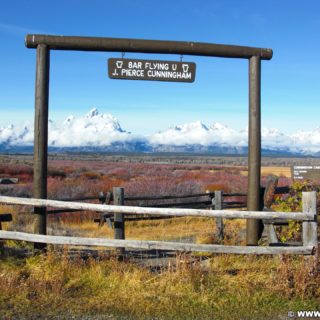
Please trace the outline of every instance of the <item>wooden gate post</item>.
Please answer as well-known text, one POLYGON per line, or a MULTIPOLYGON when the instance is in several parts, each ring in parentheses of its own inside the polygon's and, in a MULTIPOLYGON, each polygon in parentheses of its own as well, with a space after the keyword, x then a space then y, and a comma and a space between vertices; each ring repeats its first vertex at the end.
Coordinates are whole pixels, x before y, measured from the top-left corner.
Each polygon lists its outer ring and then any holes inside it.
MULTIPOLYGON (((218 240, 221 241, 224 239, 224 226, 223 219, 222 217, 218 217, 217 219, 216 217, 216 226, 217 230, 216 231, 216 235, 218 240)), ((221 191, 215 191, 214 203, 215 209, 216 210, 222 210, 223 208, 223 192, 221 191)))
MULTIPOLYGON (((115 213, 114 216, 114 239, 118 239, 123 240, 125 239, 125 231, 124 214, 120 213, 115 213)), ((124 188, 120 187, 114 187, 113 189, 113 193, 114 205, 124 205, 124 188)), ((125 253, 124 252, 124 248, 117 248, 117 251, 121 254, 125 253)))
MULTIPOLYGON (((34 198, 47 199, 47 164, 48 142, 48 115, 49 93, 49 79, 50 57, 50 51, 47 45, 39 44, 37 48, 36 75, 35 106, 34 140, 34 165, 33 188, 33 194, 34 198)), ((34 227, 34 232, 36 233, 45 235, 47 232, 47 213, 45 207, 35 207, 34 211, 36 219, 34 227)), ((35 243, 34 247, 41 250, 45 248, 47 244, 35 243)))
POLYGON ((318 232, 317 227, 318 229, 317 214, 317 195, 315 190, 311 192, 302 192, 302 204, 303 212, 313 216, 313 220, 309 221, 304 221, 302 224, 302 239, 304 247, 309 246, 313 246, 315 251, 312 260, 312 270, 316 270, 317 261, 319 257, 318 242, 318 232))
MULTIPOLYGON (((261 153, 261 60, 259 56, 252 56, 249 60, 249 128, 248 137, 249 141, 248 160, 248 184, 247 207, 248 211, 259 211, 261 206, 260 203, 260 187, 261 153)), ((247 245, 256 245, 258 244, 262 221, 255 219, 248 219, 246 227, 246 241, 247 245)))

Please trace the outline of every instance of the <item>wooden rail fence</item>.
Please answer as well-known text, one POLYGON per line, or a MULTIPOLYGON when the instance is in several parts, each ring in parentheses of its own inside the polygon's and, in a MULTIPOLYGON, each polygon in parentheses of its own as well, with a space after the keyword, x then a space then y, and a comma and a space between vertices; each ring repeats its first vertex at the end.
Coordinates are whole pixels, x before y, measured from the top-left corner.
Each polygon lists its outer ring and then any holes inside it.
MULTIPOLYGON (((171 208, 212 209, 219 210, 229 208, 246 208, 246 201, 230 201, 230 198, 235 197, 240 197, 244 198, 248 195, 244 193, 223 193, 222 191, 218 191, 185 195, 137 196, 126 196, 123 187, 122 189, 114 188, 112 192, 107 192, 105 195, 102 191, 96 196, 89 196, 83 197, 58 199, 62 201, 81 201, 98 200, 104 204, 110 204, 111 201, 114 201, 114 194, 123 193, 121 197, 121 201, 124 205, 133 204, 140 207, 171 208)), ((115 229, 115 239, 124 239, 124 231, 120 231, 120 227, 124 229, 124 221, 159 220, 176 218, 178 216, 156 216, 140 215, 122 216, 123 222, 120 226, 118 222, 115 223, 115 215, 112 213, 101 213, 100 218, 95 220, 101 227, 106 223, 111 227, 118 225, 115 229), (118 238, 120 233, 122 233, 123 237, 118 238)), ((224 237, 224 226, 222 218, 216 218, 217 228, 217 238, 221 241, 224 237)), ((57 209, 53 210, 48 210, 47 213, 52 214, 79 212, 79 209, 57 209)))
POLYGON ((68 245, 97 246, 115 247, 124 250, 124 248, 159 249, 220 253, 255 254, 299 254, 308 255, 317 254, 318 250, 317 223, 316 192, 303 192, 302 202, 303 206, 303 212, 280 212, 258 211, 220 210, 189 209, 183 208, 162 208, 150 207, 128 206, 123 206, 123 192, 119 189, 116 193, 117 200, 114 205, 39 199, 10 197, 0 196, 0 203, 38 207, 50 207, 77 210, 90 210, 105 213, 112 213, 118 215, 115 219, 115 229, 119 229, 117 234, 118 239, 85 238, 77 237, 67 237, 40 235, 8 231, 0 231, 0 239, 9 239, 27 241, 38 243, 63 244, 68 245), (124 238, 123 217, 124 214, 131 215, 171 216, 186 216, 205 217, 230 219, 234 218, 245 219, 259 219, 277 221, 282 219, 302 221, 303 230, 302 233, 302 246, 271 246, 267 247, 257 246, 233 246, 213 244, 214 245, 206 245, 158 241, 125 240, 124 238))
MULTIPOLYGON (((234 208, 232 209, 246 208, 247 205, 246 200, 247 194, 243 193, 223 193, 222 191, 218 191, 185 195, 137 196, 126 196, 123 189, 123 198, 122 200, 124 205, 133 204, 136 206, 145 207, 174 208, 209 209, 220 210, 234 208), (229 201, 233 197, 241 197, 243 201, 229 201)), ((101 203, 108 204, 113 200, 113 193, 118 191, 116 187, 112 192, 105 194, 101 192, 96 196, 89 196, 77 198, 72 198, 58 199, 64 201, 78 201, 99 200, 101 203)), ((125 221, 157 220, 177 218, 175 216, 159 216, 135 215, 133 216, 124 216, 125 221)), ((94 220, 101 226, 103 226, 105 222, 111 227, 113 227, 112 223, 114 223, 114 214, 110 213, 101 213, 100 218, 94 220)), ((216 238, 221 242, 224 238, 224 225, 223 218, 216 218, 216 238)), ((268 238, 275 240, 273 224, 284 224, 284 222, 275 222, 271 223, 264 221, 265 226, 268 231, 268 238)), ((274 188, 269 198, 272 202, 273 194, 283 194, 289 192, 289 187, 276 187, 275 181, 273 180, 274 188)), ((80 210, 74 209, 56 209, 47 211, 48 214, 57 214, 67 212, 77 212, 80 210)), ((266 188, 261 188, 261 196, 267 192, 268 184, 266 188)), ((115 239, 118 232, 115 228, 115 239)))

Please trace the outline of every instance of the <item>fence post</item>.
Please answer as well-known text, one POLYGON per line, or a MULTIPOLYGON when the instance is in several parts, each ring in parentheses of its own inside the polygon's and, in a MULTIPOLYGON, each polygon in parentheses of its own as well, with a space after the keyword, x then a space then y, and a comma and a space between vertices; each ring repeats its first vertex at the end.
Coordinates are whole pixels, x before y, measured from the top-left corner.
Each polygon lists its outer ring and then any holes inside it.
MULTIPOLYGON (((33 198, 46 199, 47 197, 47 178, 48 156, 48 117, 49 95, 49 79, 50 57, 50 49, 48 46, 40 44, 37 48, 36 75, 35 106, 34 138, 34 164, 33 187, 33 198)), ((47 211, 45 207, 34 207, 35 220, 34 231, 37 234, 47 235, 47 211)), ((46 248, 46 244, 42 243, 34 243, 34 249, 44 250, 46 248)))
MULTIPOLYGON (((114 239, 119 239, 124 240, 125 238, 125 231, 124 214, 120 213, 115 213, 114 216, 114 239)), ((114 187, 113 189, 113 193, 114 205, 124 205, 124 188, 120 187, 114 187)), ((120 255, 124 253, 124 248, 116 248, 120 255)))
POLYGON ((315 268, 318 257, 318 253, 319 255, 318 248, 317 219, 317 195, 315 190, 311 192, 302 192, 302 204, 303 212, 313 216, 313 220, 309 221, 304 221, 302 224, 302 236, 303 246, 313 246, 315 249, 315 253, 312 259, 315 268))
MULTIPOLYGON (((221 241, 224 239, 224 226, 223 219, 222 217, 218 217, 217 219, 216 217, 216 226, 217 230, 216 231, 216 235, 218 240, 221 241)), ((223 192, 221 191, 215 191, 214 203, 215 209, 216 210, 222 210, 223 208, 223 192)))
MULTIPOLYGON (((264 190, 263 198, 261 202, 263 208, 261 209, 264 211, 271 211, 271 207, 273 202, 274 195, 278 184, 278 177, 273 175, 269 175, 271 176, 268 176, 266 186, 264 190)), ((262 232, 264 228, 265 228, 267 235, 269 245, 274 244, 279 242, 279 240, 276 233, 274 225, 268 221, 266 221, 262 227, 262 232)))
MULTIPOLYGON (((248 184, 247 207, 249 211, 260 211, 260 199, 259 195, 260 191, 261 151, 261 60, 259 56, 252 56, 249 60, 249 123, 248 138, 249 142, 248 159, 248 184)), ((258 244, 262 220, 254 219, 247 219, 246 227, 246 241, 247 245, 256 246, 258 244)))
MULTIPOLYGON (((0 240, 0 255, 1 253, 1 252, 4 246, 4 241, 2 240, 0 240)), ((0 219, 0 232, 2 230, 2 226, 1 221, 0 219)))

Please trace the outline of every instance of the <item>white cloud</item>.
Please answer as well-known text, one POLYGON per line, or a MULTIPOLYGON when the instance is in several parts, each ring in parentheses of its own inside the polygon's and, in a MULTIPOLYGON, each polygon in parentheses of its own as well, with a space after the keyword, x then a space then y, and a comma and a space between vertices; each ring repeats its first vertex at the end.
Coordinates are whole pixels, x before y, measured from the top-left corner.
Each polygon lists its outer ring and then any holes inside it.
MULTIPOLYGON (((122 129, 117 119, 108 113, 102 114, 94 107, 89 113, 81 117, 69 116, 62 123, 58 124, 51 121, 49 123, 49 146, 62 147, 105 147, 117 142, 133 143, 139 141, 147 142, 154 146, 160 145, 175 146, 197 145, 208 146, 245 147, 248 145, 248 128, 241 130, 236 130, 216 122, 208 126, 199 121, 175 126, 161 132, 158 132, 147 137, 138 136, 122 129)), ((287 135, 274 128, 263 128, 261 133, 262 139, 262 147, 271 150, 299 152, 310 154, 320 152, 320 128, 308 131, 299 131, 291 135, 287 135)), ((28 126, 18 127, 11 125, 0 129, 0 145, 17 146, 33 146, 33 126, 28 126)))
POLYGON ((243 139, 242 134, 230 128, 219 123, 214 123, 209 127, 208 127, 199 121, 191 123, 177 126, 150 136, 149 139, 150 143, 155 144, 169 144, 179 146, 185 145, 200 144, 205 146, 221 144, 233 146, 241 146, 246 142, 243 139))
POLYGON ((91 146, 108 146, 114 142, 124 142, 134 139, 130 132, 127 132, 122 129, 117 119, 109 114, 100 114, 96 108, 93 108, 86 116, 78 118, 74 116, 70 116, 60 125, 51 124, 49 130, 49 146, 66 147, 91 146))

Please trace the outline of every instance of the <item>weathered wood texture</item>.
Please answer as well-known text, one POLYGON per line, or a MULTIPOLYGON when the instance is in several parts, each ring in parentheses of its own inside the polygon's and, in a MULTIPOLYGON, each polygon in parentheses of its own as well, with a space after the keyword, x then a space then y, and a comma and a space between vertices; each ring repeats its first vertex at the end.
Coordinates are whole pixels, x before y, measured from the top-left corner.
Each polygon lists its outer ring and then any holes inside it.
MULTIPOLYGON (((274 195, 277 187, 278 181, 278 177, 274 176, 269 176, 267 180, 267 183, 265 188, 264 197, 264 206, 263 211, 267 211, 271 210, 271 206, 273 202, 274 195)), ((279 241, 273 224, 270 224, 266 223, 268 224, 264 224, 264 228, 266 229, 268 240, 269 245, 274 243, 278 243, 279 241)))
POLYGON ((280 242, 279 241, 278 237, 276 233, 276 231, 273 225, 271 224, 265 226, 267 234, 268 240, 268 244, 270 245, 276 243, 280 242))
MULTIPOLYGON (((125 231, 124 218, 124 214, 122 213, 114 213, 114 239, 125 239, 125 231)), ((124 204, 124 189, 119 187, 114 187, 113 189, 114 205, 119 206, 123 206, 124 204)))
POLYGON ((173 242, 155 241, 125 240, 119 240, 99 238, 88 238, 72 237, 58 236, 38 235, 19 232, 5 231, 0 231, 0 239, 18 240, 32 242, 37 242, 50 244, 67 245, 94 246, 100 246, 116 248, 119 247, 145 249, 174 250, 178 251, 222 253, 243 254, 295 254, 310 255, 313 250, 313 246, 303 247, 258 247, 236 246, 212 245, 205 245, 173 242))
MULTIPOLYGON (((224 226, 223 219, 222 217, 218 217, 217 219, 216 217, 216 228, 217 228, 216 232, 216 236, 219 241, 222 241, 224 238, 224 226)), ((222 210, 223 208, 223 198, 222 191, 215 191, 215 195, 214 200, 215 210, 222 210)))
MULTIPOLYGON (((124 240, 125 238, 125 227, 124 214, 122 213, 114 213, 114 239, 119 240, 124 240)), ((124 188, 118 187, 114 187, 113 190, 113 197, 114 205, 121 206, 125 205, 124 204, 124 188)), ((125 248, 123 247, 118 247, 117 250, 118 254, 120 255, 124 254, 125 248)))
POLYGON ((303 221, 314 221, 314 215, 309 213, 297 212, 263 212, 259 211, 219 210, 184 209, 170 208, 161 208, 125 206, 105 205, 88 203, 72 202, 66 202, 54 200, 14 197, 0 196, 0 203, 25 205, 28 206, 65 208, 85 210, 90 210, 100 212, 107 212, 131 214, 144 214, 170 216, 200 216, 216 218, 219 217, 228 218, 251 219, 249 218, 260 219, 264 219, 268 220, 272 219, 276 220, 283 219, 289 219, 303 221))
POLYGON ((270 60, 274 52, 270 49, 249 47, 242 46, 193 42, 171 41, 156 40, 134 39, 115 38, 95 37, 65 36, 28 34, 25 39, 25 45, 29 48, 35 48, 39 45, 44 44, 48 45, 52 50, 68 50, 89 51, 124 52, 174 54, 181 54, 203 56, 210 56, 230 58, 249 58, 253 56, 259 56, 261 59, 270 60))
MULTIPOLYGON (((36 198, 47 199, 47 181, 48 159, 47 155, 48 151, 48 129, 49 83, 50 51, 48 46, 42 44, 37 47, 36 75, 35 98, 35 110, 34 133, 34 164, 33 187, 33 196, 36 198)), ((34 210, 35 217, 34 232, 41 234, 46 234, 47 230, 47 215, 45 207, 36 207, 34 210)), ((37 244, 34 246, 38 249, 44 249, 46 244, 37 244)))
MULTIPOLYGON (((249 142, 248 157, 248 185, 247 208, 251 211, 256 211, 260 210, 260 187, 261 165, 261 60, 259 56, 254 56, 249 59, 249 123, 248 138, 249 142)), ((262 221, 257 219, 248 219, 246 223, 246 241, 247 245, 257 245, 261 235, 262 225, 262 221)))
POLYGON ((314 191, 312 192, 303 192, 302 195, 302 201, 303 211, 307 213, 308 215, 313 216, 313 217, 312 221, 307 221, 303 222, 303 228, 302 232, 303 244, 305 246, 313 246, 317 247, 318 245, 317 226, 317 207, 316 192, 314 191))
MULTIPOLYGON (((100 218, 98 222, 99 222, 99 227, 101 227, 103 226, 106 221, 111 228, 112 228, 111 218, 111 215, 108 216, 108 213, 102 212, 100 214, 100 218)), ((112 198, 113 200, 113 195, 111 192, 107 192, 107 193, 105 196, 102 191, 101 193, 100 191, 99 195, 99 199, 102 204, 109 204, 111 200, 112 198)), ((95 222, 97 222, 96 220, 95 222)))
POLYGON ((267 183, 265 188, 264 197, 264 208, 270 209, 273 202, 274 195, 277 187, 278 181, 278 177, 274 176, 269 176, 267 180, 267 183))
POLYGON ((312 274, 316 274, 320 272, 318 267, 319 261, 319 249, 318 234, 317 227, 318 229, 317 214, 317 195, 315 191, 311 192, 302 192, 302 203, 303 211, 308 214, 313 216, 313 221, 304 221, 302 224, 302 240, 303 246, 312 246, 314 249, 313 256, 308 258, 309 266, 310 270, 308 271, 312 274))
MULTIPOLYGON (((164 196, 141 196, 135 197, 125 196, 125 201, 139 201, 144 200, 148 201, 149 200, 157 200, 182 199, 187 198, 202 197, 206 197, 213 198, 214 196, 214 192, 207 191, 206 193, 200 193, 185 195, 176 195, 172 196, 168 195, 164 196)), ((248 195, 244 193, 226 193, 228 194, 223 194, 224 197, 239 197, 237 196, 245 197, 248 195)))

